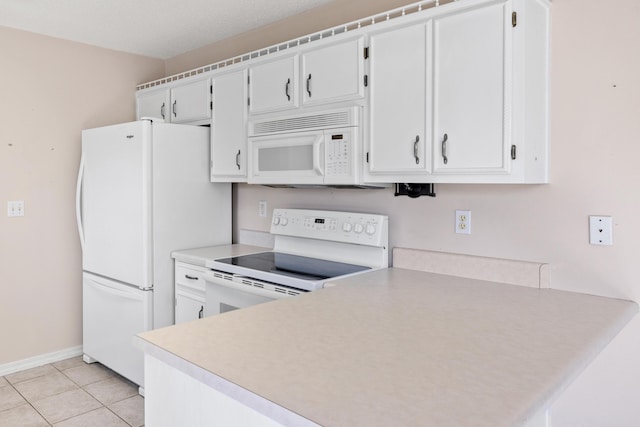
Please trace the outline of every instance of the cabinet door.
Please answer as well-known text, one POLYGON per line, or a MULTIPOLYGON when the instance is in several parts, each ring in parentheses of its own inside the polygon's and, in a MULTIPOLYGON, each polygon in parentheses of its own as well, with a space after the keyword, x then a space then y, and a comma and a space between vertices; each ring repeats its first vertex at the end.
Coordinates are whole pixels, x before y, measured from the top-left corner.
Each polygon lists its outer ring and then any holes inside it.
POLYGON ((211 118, 211 94, 210 79, 203 79, 171 88, 171 122, 178 123, 203 121, 211 118))
MULTIPOLYGON (((402 180, 401 174, 422 173, 428 172, 430 157, 427 130, 427 77, 428 69, 427 58, 428 40, 431 26, 430 22, 371 35, 370 39, 371 63, 370 113, 369 128, 370 135, 369 158, 369 170, 371 174, 382 176, 379 180, 389 182, 391 174, 394 181, 402 180)), ((377 180, 374 175, 371 180, 377 180)))
POLYGON ((297 82, 298 70, 298 55, 296 55, 267 62, 254 66, 249 69, 250 79, 249 92, 250 90, 250 100, 249 113, 254 114, 289 109, 298 107, 298 86, 297 82))
POLYGON ((434 19, 434 86, 433 99, 434 121, 433 133, 434 149, 434 172, 445 174, 497 174, 509 172, 511 93, 511 11, 510 2, 500 1, 489 5, 440 18, 434 19))
POLYGON ((168 122, 170 121, 169 113, 170 107, 170 93, 168 89, 162 89, 162 90, 137 94, 136 100, 137 106, 136 117, 138 120, 144 117, 160 118, 168 122))
POLYGON ((177 288, 176 293, 175 320, 175 324, 178 324, 198 319, 204 317, 205 307, 204 309, 205 303, 204 294, 201 296, 183 292, 177 288))
POLYGON ((217 76, 213 80, 213 117, 211 131, 211 182, 246 182, 247 168, 247 69, 217 76))
POLYGON ((302 79, 303 105, 331 102, 360 98, 364 97, 364 37, 308 51, 302 55, 302 79))

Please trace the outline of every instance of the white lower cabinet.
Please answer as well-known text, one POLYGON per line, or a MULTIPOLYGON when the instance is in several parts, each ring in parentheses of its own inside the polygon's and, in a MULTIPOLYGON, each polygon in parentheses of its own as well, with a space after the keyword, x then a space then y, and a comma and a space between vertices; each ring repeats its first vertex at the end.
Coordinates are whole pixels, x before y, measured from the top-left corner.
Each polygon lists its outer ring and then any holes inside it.
POLYGON ((145 374, 147 379, 145 391, 145 425, 162 427, 185 426, 195 427, 216 426, 254 426, 275 427, 281 424, 249 407, 230 396, 239 394, 230 389, 229 395, 223 393, 148 354, 145 354, 145 374))
POLYGON ((183 323, 204 317, 205 313, 205 283, 202 275, 208 271, 206 268, 177 261, 175 263, 175 324, 183 323))

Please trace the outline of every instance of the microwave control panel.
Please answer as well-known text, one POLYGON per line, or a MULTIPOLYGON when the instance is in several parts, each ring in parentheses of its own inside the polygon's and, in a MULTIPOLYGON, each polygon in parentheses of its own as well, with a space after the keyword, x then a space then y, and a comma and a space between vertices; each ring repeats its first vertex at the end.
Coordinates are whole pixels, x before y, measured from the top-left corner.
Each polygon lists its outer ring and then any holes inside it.
POLYGON ((331 133, 325 136, 325 174, 328 176, 334 176, 338 175, 349 176, 354 172, 351 169, 352 159, 353 155, 352 148, 351 134, 347 132, 343 133, 331 133))

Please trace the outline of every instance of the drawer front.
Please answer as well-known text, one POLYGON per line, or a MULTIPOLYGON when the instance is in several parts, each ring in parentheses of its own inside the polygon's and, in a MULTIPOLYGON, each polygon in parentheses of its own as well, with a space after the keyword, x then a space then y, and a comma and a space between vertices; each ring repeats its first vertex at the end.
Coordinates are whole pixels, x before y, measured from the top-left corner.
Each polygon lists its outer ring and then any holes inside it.
POLYGON ((175 285, 185 287, 196 291, 205 292, 205 283, 202 275, 209 270, 203 267, 201 267, 179 262, 176 262, 175 267, 175 285))

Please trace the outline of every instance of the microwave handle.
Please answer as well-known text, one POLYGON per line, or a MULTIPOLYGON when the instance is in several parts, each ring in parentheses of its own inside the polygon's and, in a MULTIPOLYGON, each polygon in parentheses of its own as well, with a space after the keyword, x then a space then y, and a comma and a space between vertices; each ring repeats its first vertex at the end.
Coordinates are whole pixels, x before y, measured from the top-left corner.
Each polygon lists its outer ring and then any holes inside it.
POLYGON ((314 143, 314 165, 313 163, 314 170, 318 175, 323 176, 324 174, 324 142, 322 139, 314 143))

